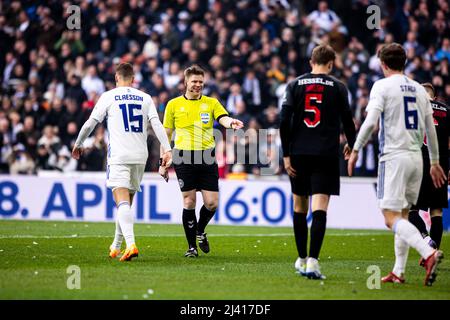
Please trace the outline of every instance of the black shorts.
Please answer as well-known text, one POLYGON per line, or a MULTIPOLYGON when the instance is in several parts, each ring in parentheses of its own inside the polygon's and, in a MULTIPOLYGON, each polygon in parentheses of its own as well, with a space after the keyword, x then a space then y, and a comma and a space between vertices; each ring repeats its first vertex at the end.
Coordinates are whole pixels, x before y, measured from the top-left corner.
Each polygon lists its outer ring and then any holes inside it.
MULTIPOLYGON (((177 161, 174 155, 174 168, 176 173, 180 188, 182 192, 193 190, 201 191, 202 190, 218 192, 219 190, 218 182, 219 178, 218 170, 218 166, 215 160, 211 163, 210 159, 204 163, 199 163, 198 158, 194 159, 194 153, 190 156, 186 157, 186 151, 182 150, 174 150, 174 154, 177 153, 183 157, 184 161, 177 161), (186 159, 190 159, 187 162, 186 159)), ((210 157, 212 152, 207 152, 210 157)), ((212 154, 214 157, 214 152, 212 154)))
MULTIPOLYGON (((420 189, 419 196, 418 200, 416 205, 411 208, 414 210, 421 210, 428 211, 428 209, 448 208, 448 187, 446 183, 440 188, 436 189, 433 184, 430 173, 430 162, 428 157, 424 157, 423 166, 423 176, 420 189)), ((445 172, 448 172, 448 165, 446 162, 447 159, 441 159, 444 160, 439 162, 445 172)))
POLYGON ((339 158, 332 156, 300 155, 291 155, 291 164, 298 174, 295 178, 290 177, 292 193, 296 195, 305 196, 316 194, 339 195, 340 189, 340 177, 339 158))

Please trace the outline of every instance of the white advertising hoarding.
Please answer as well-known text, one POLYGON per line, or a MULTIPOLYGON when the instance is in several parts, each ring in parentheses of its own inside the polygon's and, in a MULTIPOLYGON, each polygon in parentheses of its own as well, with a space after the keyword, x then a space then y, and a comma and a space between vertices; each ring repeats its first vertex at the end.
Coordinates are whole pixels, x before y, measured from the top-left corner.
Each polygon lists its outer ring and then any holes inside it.
MULTIPOLYGON (((62 176, 58 177, 16 176, 0 175, 0 219, 100 221, 114 221, 115 207, 111 192, 105 185, 104 175, 73 177, 62 176)), ((220 191, 219 208, 211 223, 224 225, 271 226, 292 226, 292 201, 289 180, 275 181, 261 180, 255 181, 233 180, 220 180, 220 191)), ((328 212, 327 227, 332 228, 377 229, 385 229, 383 218, 377 206, 375 183, 374 179, 341 178, 341 196, 331 198, 328 212)), ((177 181, 173 178, 167 183, 161 179, 146 176, 142 182, 142 192, 137 194, 132 207, 136 215, 136 222, 149 223, 181 223, 182 199, 177 181)), ((197 208, 202 206, 201 194, 197 192, 197 208)))

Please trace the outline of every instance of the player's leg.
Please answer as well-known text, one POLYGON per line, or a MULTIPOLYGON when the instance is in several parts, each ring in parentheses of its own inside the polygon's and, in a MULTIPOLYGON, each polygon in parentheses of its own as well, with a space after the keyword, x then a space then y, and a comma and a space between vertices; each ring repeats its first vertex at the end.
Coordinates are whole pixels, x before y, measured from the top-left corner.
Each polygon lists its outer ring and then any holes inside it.
POLYGON ((437 264, 440 262, 442 253, 435 250, 428 245, 427 241, 423 239, 417 228, 411 223, 407 219, 403 218, 402 213, 406 216, 406 211, 410 209, 411 204, 417 202, 422 177, 421 166, 417 170, 417 163, 421 163, 423 157, 416 155, 410 155, 391 160, 386 162, 386 177, 389 177, 387 182, 385 192, 386 196, 380 201, 380 205, 383 210, 386 225, 402 240, 418 251, 425 260, 426 273, 425 284, 429 285, 434 281, 437 264))
MULTIPOLYGON (((120 253, 122 243, 124 238, 123 235, 119 222, 118 218, 116 215, 115 223, 116 227, 115 232, 115 236, 112 244, 110 248, 110 257, 113 258, 117 257, 120 253)), ((130 198, 130 208, 132 205, 133 201, 134 193, 130 192, 129 194, 130 198)))
POLYGON ((309 207, 309 196, 311 193, 311 170, 309 167, 308 157, 294 155, 290 157, 291 163, 297 173, 296 177, 290 177, 291 188, 293 195, 293 226, 296 245, 298 256, 294 264, 296 270, 301 276, 306 276, 307 250, 308 233, 307 218, 309 207))
POLYGON ((197 220, 195 211, 196 203, 196 190, 182 191, 183 201, 183 209, 182 220, 185 233, 189 248, 185 255, 187 257, 194 257, 198 256, 197 249, 196 241, 197 225, 197 220))
POLYGON ((138 257, 138 251, 135 243, 134 228, 134 219, 133 214, 131 210, 129 190, 128 188, 118 187, 113 190, 114 198, 116 202, 118 211, 117 214, 119 225, 126 243, 126 248, 125 252, 120 259, 120 261, 129 261, 134 257, 138 257))
POLYGON ((204 203, 200 211, 200 215, 198 223, 197 234, 197 238, 200 249, 207 254, 210 250, 209 242, 206 235, 205 230, 206 227, 214 215, 216 211, 218 206, 219 196, 219 192, 215 191, 202 190, 203 203, 204 203))
POLYGON ((126 242, 127 247, 123 255, 120 259, 120 261, 130 261, 133 257, 137 257, 139 253, 135 243, 134 228, 134 216, 131 211, 131 207, 133 200, 135 192, 141 192, 140 184, 145 170, 145 165, 141 164, 134 164, 132 165, 126 165, 129 169, 129 186, 127 191, 128 195, 129 206, 122 206, 127 210, 123 212, 119 212, 119 218, 120 226, 126 242))
POLYGON ((311 203, 313 217, 311 227, 311 235, 310 252, 309 256, 318 260, 325 233, 326 227, 326 217, 329 200, 330 196, 326 194, 314 194, 312 197, 312 205, 311 203))
POLYGON ((420 208, 413 206, 409 212, 409 216, 408 218, 411 223, 418 229, 424 238, 428 237, 429 235, 427 230, 426 225, 419 213, 419 209, 420 208))
POLYGON ((440 248, 443 232, 443 212, 442 208, 435 208, 437 209, 432 209, 430 210, 431 222, 430 237, 434 242, 436 246, 436 248, 440 248))
POLYGON ((326 194, 312 194, 311 206, 312 212, 313 217, 311 227, 310 238, 310 242, 309 257, 307 261, 307 265, 306 272, 307 277, 313 279, 324 279, 326 277, 321 274, 318 261, 320 252, 325 234, 326 228, 326 217, 329 200, 330 196, 326 194))
POLYGON ((420 209, 424 210, 428 210, 428 209, 432 203, 433 193, 434 188, 430 174, 430 166, 428 156, 423 159, 423 175, 420 186, 419 196, 416 205, 412 206, 412 207, 409 213, 409 220, 420 232, 424 238, 429 237, 429 233, 428 232, 424 221, 420 215, 419 212, 420 209))
MULTIPOLYGON (((112 189, 114 199, 117 207, 116 222, 116 228, 114 241, 110 249, 110 256, 116 257, 120 248, 123 238, 125 238, 128 247, 134 243, 133 225, 133 216, 130 209, 130 202, 129 191, 131 187, 130 183, 131 175, 131 169, 129 165, 109 165, 107 173, 107 187, 112 189), (131 228, 130 225, 130 220, 131 222, 131 228)), ((122 256, 122 258, 126 259, 122 256)))
POLYGON ((294 208, 293 219, 293 226, 296 245, 298 257, 294 265, 297 272, 301 274, 302 276, 306 276, 307 250, 308 232, 307 219, 307 215, 309 208, 309 197, 293 194, 293 204, 294 208))
POLYGON ((327 213, 330 195, 339 195, 340 191, 340 180, 339 157, 319 156, 311 158, 311 166, 312 170, 311 179, 311 189, 312 197, 311 201, 312 221, 310 233, 310 240, 309 257, 307 263, 307 276, 314 279, 323 279, 326 277, 321 274, 318 261, 325 234, 326 229, 327 213))

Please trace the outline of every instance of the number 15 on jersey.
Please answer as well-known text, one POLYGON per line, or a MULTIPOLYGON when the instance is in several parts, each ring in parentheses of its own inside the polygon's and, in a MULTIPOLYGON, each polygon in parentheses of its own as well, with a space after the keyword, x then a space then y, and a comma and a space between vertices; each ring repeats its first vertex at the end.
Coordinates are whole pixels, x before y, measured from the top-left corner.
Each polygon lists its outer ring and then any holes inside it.
POLYGON ((135 114, 134 110, 141 110, 143 106, 136 104, 120 104, 119 106, 122 112, 123 119, 125 132, 130 132, 130 128, 131 128, 131 132, 143 132, 143 115, 138 113, 139 114, 135 114))

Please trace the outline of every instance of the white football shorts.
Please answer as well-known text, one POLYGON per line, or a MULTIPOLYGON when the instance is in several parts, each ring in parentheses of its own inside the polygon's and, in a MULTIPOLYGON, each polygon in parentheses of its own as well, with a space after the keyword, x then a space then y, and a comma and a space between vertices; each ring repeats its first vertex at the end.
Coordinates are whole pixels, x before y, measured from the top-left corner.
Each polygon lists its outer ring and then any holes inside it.
POLYGON ((379 163, 378 174, 378 179, 377 196, 380 208, 395 211, 400 211, 403 209, 409 209, 412 205, 417 203, 422 179, 423 169, 423 162, 421 152, 411 152, 397 155, 393 158, 379 163))
POLYGON ((140 186, 143 176, 145 169, 145 165, 141 164, 113 164, 107 166, 107 180, 106 184, 108 188, 114 189, 120 187, 129 189, 131 193, 140 192, 141 190, 140 186))

